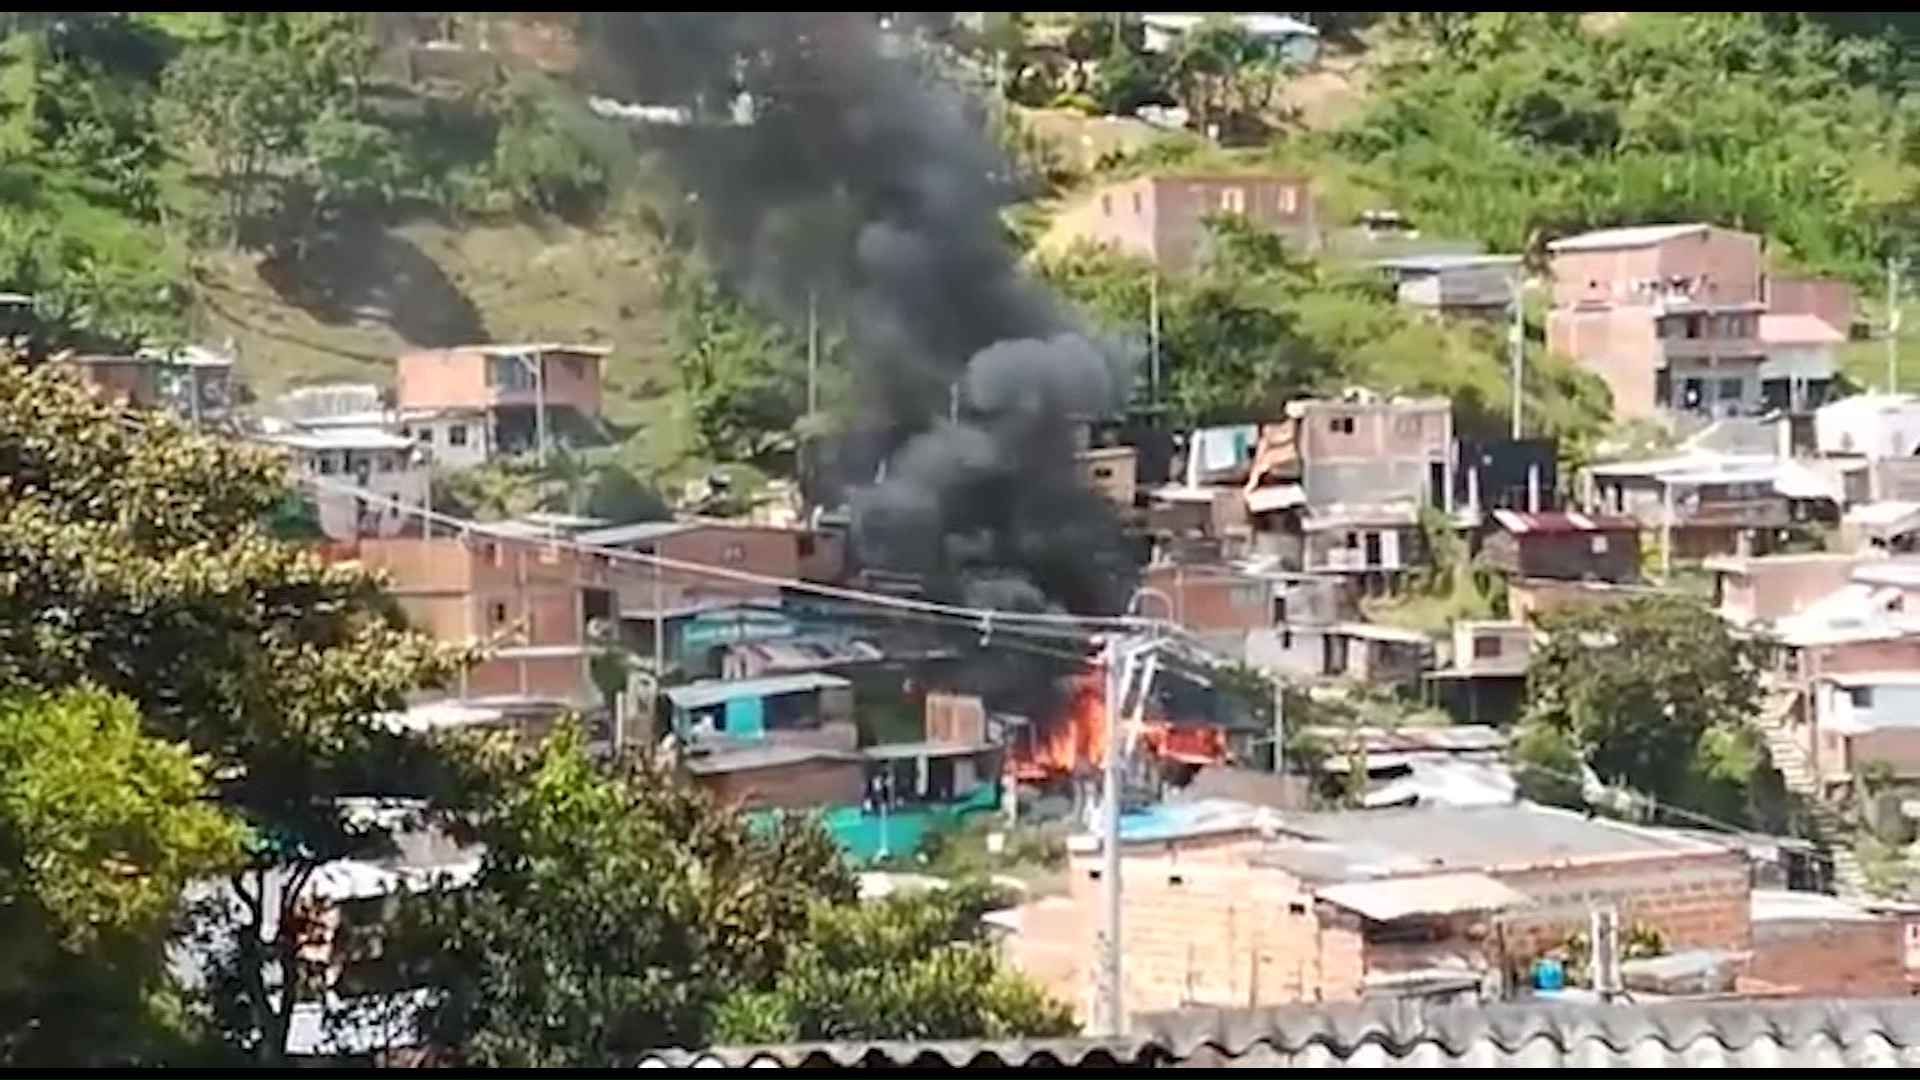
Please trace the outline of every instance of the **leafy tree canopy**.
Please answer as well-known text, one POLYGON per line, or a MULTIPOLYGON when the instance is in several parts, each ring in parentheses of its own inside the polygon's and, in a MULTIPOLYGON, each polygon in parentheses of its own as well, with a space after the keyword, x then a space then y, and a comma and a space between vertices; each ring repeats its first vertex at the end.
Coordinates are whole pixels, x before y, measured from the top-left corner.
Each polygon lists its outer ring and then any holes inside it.
POLYGON ((396 926, 393 953, 409 984, 446 988, 427 1023, 436 1043, 468 1067, 604 1067, 651 1047, 708 1045, 711 1041, 854 1038, 929 1038, 1064 1032, 1072 1027, 1065 1011, 1006 970, 980 934, 981 895, 975 890, 930 893, 872 905, 859 904, 854 880, 833 842, 812 822, 784 820, 762 829, 714 801, 665 764, 637 759, 611 777, 589 762, 576 731, 556 735, 501 787, 474 824, 474 838, 485 845, 483 870, 472 887, 424 894, 407 903, 396 926))
POLYGON ((1517 753, 1532 768, 1526 785, 1537 796, 1564 803, 1577 798, 1577 778, 1569 774, 1583 762, 1602 783, 1725 822, 1782 830, 1788 825, 1784 789, 1751 722, 1761 703, 1760 675, 1765 644, 1734 634, 1718 615, 1691 598, 1664 594, 1555 611, 1537 620, 1541 637, 1528 666, 1529 706, 1516 739, 1517 753))

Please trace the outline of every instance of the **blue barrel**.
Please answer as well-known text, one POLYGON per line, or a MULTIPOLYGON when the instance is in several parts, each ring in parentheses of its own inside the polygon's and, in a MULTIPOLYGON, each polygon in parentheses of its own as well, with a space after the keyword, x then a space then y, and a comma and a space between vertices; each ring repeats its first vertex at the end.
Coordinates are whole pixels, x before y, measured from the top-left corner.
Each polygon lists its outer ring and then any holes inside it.
POLYGON ((1541 958, 1533 964, 1533 981, 1535 990, 1543 992, 1557 992, 1565 989, 1565 972, 1563 962, 1553 958, 1541 958))

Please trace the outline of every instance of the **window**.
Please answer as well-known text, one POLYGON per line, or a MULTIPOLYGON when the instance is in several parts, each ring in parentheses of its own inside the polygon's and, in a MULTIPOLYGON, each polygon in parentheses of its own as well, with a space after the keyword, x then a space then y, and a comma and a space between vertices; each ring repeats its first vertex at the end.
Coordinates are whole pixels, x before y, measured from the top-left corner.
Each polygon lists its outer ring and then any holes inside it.
POLYGON ((1718 400, 1723 401, 1739 401, 1745 398, 1745 385, 1744 380, 1737 378, 1721 378, 1718 384, 1718 400))
POLYGON ((1291 650, 1294 645, 1294 636, 1291 628, 1282 628, 1280 636, 1280 645, 1283 650, 1291 650))
POLYGON ((804 559, 813 557, 816 550, 816 541, 814 536, 810 534, 801 534, 797 539, 797 553, 800 558, 804 559))
POLYGON ((534 358, 513 354, 490 355, 487 359, 487 381, 490 389, 501 391, 531 391, 536 385, 535 371, 537 366, 534 358))
POLYGON ((1351 435, 1355 430, 1355 422, 1353 416, 1336 416, 1329 421, 1329 429, 1332 433, 1351 435))
POLYGON ((1412 438, 1418 437, 1421 431, 1420 417, 1413 415, 1401 415, 1394 418, 1394 432, 1396 436, 1412 438))
POLYGON ((1101 206, 1103 216, 1112 216, 1112 199, 1110 194, 1103 194, 1101 198, 1101 206))
POLYGON ((1142 195, 1137 191, 1132 194, 1131 199, 1132 210, 1133 214, 1137 216, 1143 214, 1143 202, 1142 195))
POLYGON ((329 454, 318 457, 318 470, 321 475, 326 476, 334 475, 340 472, 340 463, 334 455, 329 454))
POLYGON ((1307 911, 1307 905, 1301 901, 1290 901, 1288 905, 1289 914, 1296 916, 1304 916, 1307 911))
POLYGON ((1229 188, 1220 191, 1220 207, 1222 211, 1231 214, 1245 214, 1245 192, 1244 188, 1229 188))
POLYGON ((745 548, 743 543, 735 542, 726 545, 723 550, 722 557, 725 562, 731 564, 737 564, 745 561, 745 548))
POLYGON ((448 429, 447 437, 448 445, 454 447, 463 447, 467 445, 468 439, 468 430, 466 424, 455 424, 448 429))
POLYGON ((1604 535, 1594 535, 1590 540, 1590 550, 1593 555, 1605 555, 1610 551, 1609 538, 1604 535))
POLYGON ((1104 481, 1111 480, 1114 474, 1111 466, 1101 465, 1093 468, 1092 472, 1094 479, 1104 481))
POLYGON ((1361 537, 1359 533, 1355 532, 1348 532, 1343 534, 1342 543, 1343 547, 1350 550, 1356 550, 1360 548, 1361 544, 1361 537))
POLYGON ((1238 585, 1232 589, 1232 603, 1239 608, 1258 608, 1262 606, 1266 595, 1265 590, 1257 585, 1238 585))
POLYGON ((1473 655, 1475 659, 1496 659, 1502 654, 1502 640, 1497 636, 1486 635, 1473 637, 1473 655))
POLYGON ((489 616, 491 625, 496 626, 504 625, 508 618, 508 606, 503 602, 493 602, 489 608, 489 616))
POLYGON ((1874 700, 1873 688, 1869 686, 1857 686, 1845 688, 1853 708, 1860 709, 1872 709, 1874 700))
POLYGON ((1281 188, 1279 194, 1280 213, 1289 216, 1299 213, 1301 192, 1297 187, 1289 185, 1281 188))

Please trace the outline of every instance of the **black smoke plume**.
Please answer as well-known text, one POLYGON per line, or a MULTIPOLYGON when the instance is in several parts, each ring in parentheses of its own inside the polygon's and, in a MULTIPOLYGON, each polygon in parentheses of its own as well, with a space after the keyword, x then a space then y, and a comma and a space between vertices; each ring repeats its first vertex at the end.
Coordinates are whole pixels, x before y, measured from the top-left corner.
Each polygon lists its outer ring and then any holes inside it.
POLYGON ((917 576, 931 595, 983 608, 1112 614, 1125 604, 1136 573, 1115 514, 1080 481, 1074 458, 1074 419, 1109 412, 1121 399, 1122 376, 1058 300, 1022 274, 999 213, 1012 193, 1011 172, 966 96, 931 78, 906 43, 882 31, 875 13, 767 12, 583 12, 587 72, 596 92, 628 104, 681 109, 686 122, 656 126, 647 140, 683 191, 699 244, 733 285, 796 324, 811 303, 842 328, 861 414, 849 472, 860 481, 849 493, 857 552, 866 566, 917 576))

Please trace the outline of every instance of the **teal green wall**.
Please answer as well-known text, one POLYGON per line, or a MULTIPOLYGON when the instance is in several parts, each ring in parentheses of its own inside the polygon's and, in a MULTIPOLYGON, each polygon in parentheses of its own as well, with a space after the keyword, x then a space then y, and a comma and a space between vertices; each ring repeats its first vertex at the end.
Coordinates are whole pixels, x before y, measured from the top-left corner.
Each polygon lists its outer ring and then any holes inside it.
MULTIPOLYGON (((964 800, 935 807, 919 807, 893 811, 883 816, 868 812, 858 805, 826 808, 820 814, 829 832, 855 863, 864 865, 880 861, 883 855, 896 859, 916 855, 930 835, 955 825, 977 814, 998 810, 1000 800, 997 786, 985 785, 964 800)), ((770 818, 773 812, 764 811, 755 816, 770 818)))

